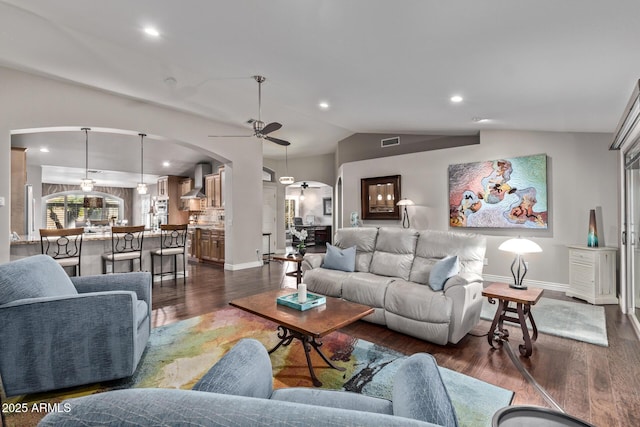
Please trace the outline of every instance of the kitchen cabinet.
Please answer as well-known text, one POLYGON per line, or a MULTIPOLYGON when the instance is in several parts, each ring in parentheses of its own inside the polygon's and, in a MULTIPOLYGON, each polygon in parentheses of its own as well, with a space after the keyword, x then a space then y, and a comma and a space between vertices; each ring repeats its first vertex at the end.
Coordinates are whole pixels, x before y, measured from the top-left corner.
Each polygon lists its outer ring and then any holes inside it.
POLYGON ((569 247, 569 289, 566 293, 567 296, 579 298, 593 304, 617 304, 618 300, 616 294, 616 262, 617 248, 605 247, 592 247, 573 245, 569 247))
POLYGON ((196 228, 196 234, 197 248, 199 248, 199 252, 196 257, 202 261, 223 264, 225 259, 225 234, 224 230, 212 229, 196 228))
POLYGON ((168 200, 167 206, 168 220, 168 224, 184 224, 188 222, 188 210, 185 210, 181 199, 182 194, 182 182, 188 178, 179 176, 164 176, 158 178, 157 184, 158 190, 158 198, 168 200))
POLYGON ((168 197, 168 181, 169 177, 167 176, 163 176, 165 177, 159 177, 157 181, 157 193, 158 197, 164 198, 168 197))
MULTIPOLYGON (((183 178, 180 182, 180 196, 184 195, 193 189, 193 178, 183 178)), ((181 199, 180 197, 180 202, 181 210, 186 211, 190 210, 190 199, 181 199)))
POLYGON ((205 178, 205 184, 206 206, 214 208, 222 208, 224 204, 222 192, 222 177, 220 171, 219 173, 206 175, 205 178))

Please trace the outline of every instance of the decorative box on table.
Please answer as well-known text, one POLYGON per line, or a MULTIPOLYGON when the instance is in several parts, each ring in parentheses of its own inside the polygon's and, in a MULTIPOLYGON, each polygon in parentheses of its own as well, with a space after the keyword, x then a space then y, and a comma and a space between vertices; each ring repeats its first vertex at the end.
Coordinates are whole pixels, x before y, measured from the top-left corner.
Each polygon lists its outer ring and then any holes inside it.
POLYGON ((321 295, 311 294, 313 293, 307 293, 307 301, 303 303, 298 302, 298 293, 293 293, 288 295, 277 297, 277 304, 283 305, 302 311, 325 304, 326 304, 326 297, 321 295))

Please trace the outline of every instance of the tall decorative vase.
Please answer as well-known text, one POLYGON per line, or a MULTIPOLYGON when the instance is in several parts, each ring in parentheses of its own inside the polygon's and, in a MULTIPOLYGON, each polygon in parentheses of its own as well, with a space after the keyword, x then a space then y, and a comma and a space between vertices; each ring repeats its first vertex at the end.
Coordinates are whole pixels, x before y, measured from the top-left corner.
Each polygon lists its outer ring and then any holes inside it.
POLYGON ((588 241, 587 243, 588 247, 598 247, 598 239, 597 232, 596 219, 595 208, 590 210, 589 222, 588 241))

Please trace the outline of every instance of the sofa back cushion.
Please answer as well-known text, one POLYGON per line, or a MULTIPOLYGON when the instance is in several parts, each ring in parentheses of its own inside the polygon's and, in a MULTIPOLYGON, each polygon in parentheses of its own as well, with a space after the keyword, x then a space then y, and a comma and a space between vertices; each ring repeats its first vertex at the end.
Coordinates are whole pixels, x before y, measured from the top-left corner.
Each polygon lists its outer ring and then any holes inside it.
POLYGON ((397 228, 380 228, 370 268, 371 273, 384 276, 397 277, 408 280, 414 259, 416 244, 418 234, 417 230, 397 228))
POLYGON ((37 255, 0 265, 0 305, 14 301, 27 298, 50 297, 70 295, 77 295, 77 291, 64 269, 52 258, 46 255, 37 255))
POLYGON ((335 246, 345 249, 355 246, 356 250, 355 271, 360 272, 369 272, 372 257, 376 244, 378 229, 373 227, 354 227, 352 228, 342 228, 337 230, 335 238, 335 246))
POLYGON ((348 272, 355 272, 356 246, 344 249, 343 250, 328 243, 326 245, 326 253, 322 267, 328 269, 338 270, 348 272))
POLYGON ((482 235, 431 230, 421 230, 418 238, 415 257, 410 275, 410 281, 423 284, 429 284, 429 276, 434 265, 440 260, 448 256, 456 255, 458 259, 460 272, 468 272, 482 275, 484 257, 486 249, 486 237, 482 235))

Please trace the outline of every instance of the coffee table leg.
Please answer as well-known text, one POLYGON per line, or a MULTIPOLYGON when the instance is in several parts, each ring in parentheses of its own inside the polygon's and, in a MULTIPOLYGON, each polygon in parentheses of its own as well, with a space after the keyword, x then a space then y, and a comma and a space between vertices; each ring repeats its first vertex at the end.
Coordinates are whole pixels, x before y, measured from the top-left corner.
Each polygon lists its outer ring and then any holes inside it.
POLYGON ((339 371, 344 371, 347 369, 343 367, 339 367, 333 364, 323 353, 320 349, 322 345, 322 343, 315 340, 315 338, 312 338, 309 342, 311 345, 322 358, 330 367, 339 371))
POLYGON ((295 337, 293 334, 291 334, 289 329, 282 326, 278 326, 278 332, 277 336, 280 338, 280 342, 267 353, 270 354, 277 350, 281 345, 288 346, 295 337))
POLYGON ((524 345, 519 345, 519 350, 522 356, 529 357, 532 353, 532 345, 528 329, 526 324, 525 309, 526 304, 518 303, 517 306, 517 311, 519 320, 523 335, 524 345))
POLYGON ((318 387, 322 386, 322 382, 316 377, 310 358, 311 348, 313 348, 331 368, 341 371, 345 371, 346 368, 336 366, 324 355, 320 349, 323 343, 316 341, 316 338, 289 329, 283 326, 278 326, 278 338, 280 338, 280 342, 267 353, 271 354, 272 353, 282 346, 288 346, 294 338, 300 340, 303 346, 308 367, 312 381, 314 386, 318 387))
POLYGON ((303 336, 301 339, 304 349, 310 375, 312 379, 313 385, 317 387, 321 387, 322 383, 316 376, 311 362, 310 355, 311 350, 310 345, 310 341, 308 336, 303 336))

